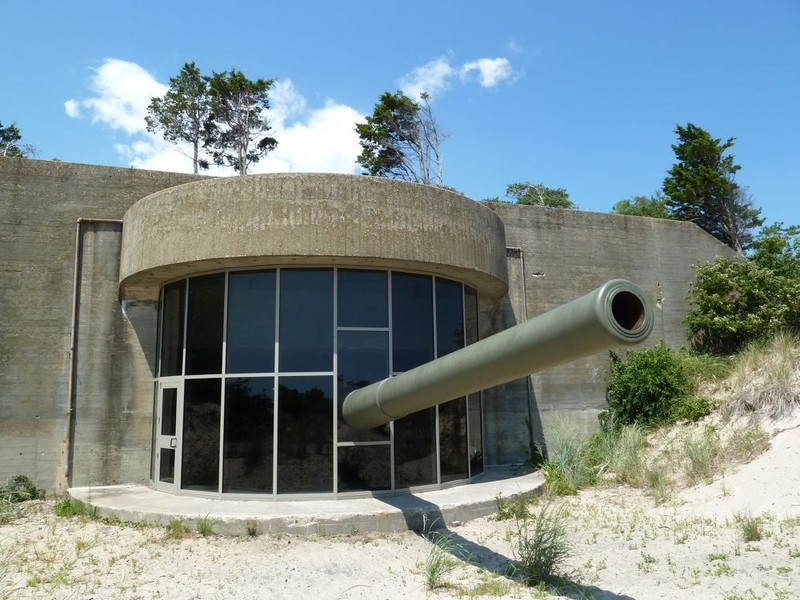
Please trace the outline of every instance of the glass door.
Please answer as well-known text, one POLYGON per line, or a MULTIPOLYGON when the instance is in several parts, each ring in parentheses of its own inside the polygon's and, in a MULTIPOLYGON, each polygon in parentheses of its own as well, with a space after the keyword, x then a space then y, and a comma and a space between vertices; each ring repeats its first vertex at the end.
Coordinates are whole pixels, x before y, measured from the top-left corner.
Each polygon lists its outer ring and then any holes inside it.
POLYGON ((179 381, 175 383, 161 383, 159 387, 159 397, 156 428, 156 489, 168 491, 175 491, 179 488, 180 476, 180 452, 182 400, 182 387, 179 381))

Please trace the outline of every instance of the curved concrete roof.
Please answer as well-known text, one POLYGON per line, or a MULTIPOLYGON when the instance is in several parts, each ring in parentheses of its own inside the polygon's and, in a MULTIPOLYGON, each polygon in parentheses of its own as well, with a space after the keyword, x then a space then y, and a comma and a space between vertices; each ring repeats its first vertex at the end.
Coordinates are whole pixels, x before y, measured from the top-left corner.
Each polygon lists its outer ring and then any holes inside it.
POLYGON ((489 209, 461 195, 448 190, 382 178, 329 174, 266 174, 192 182, 145 196, 125 213, 120 270, 120 293, 123 298, 152 298, 164 282, 196 273, 233 268, 310 265, 378 267, 424 272, 463 281, 490 298, 500 298, 508 291, 503 222, 489 209))

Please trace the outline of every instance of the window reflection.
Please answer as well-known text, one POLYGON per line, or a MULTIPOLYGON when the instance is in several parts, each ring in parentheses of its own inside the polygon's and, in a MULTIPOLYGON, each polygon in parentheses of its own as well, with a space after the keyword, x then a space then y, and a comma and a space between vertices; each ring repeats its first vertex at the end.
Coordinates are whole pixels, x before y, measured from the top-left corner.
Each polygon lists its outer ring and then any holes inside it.
POLYGON ((331 269, 283 269, 280 275, 280 334, 279 338, 280 356, 279 362, 281 372, 321 372, 332 371, 333 341, 333 275, 331 269))
POLYGON ((294 377, 283 377, 279 379, 278 403, 279 410, 278 425, 278 493, 333 492, 333 378, 328 376, 294 377))
POLYGON ((338 492, 359 491, 372 491, 390 488, 390 445, 347 446, 338 448, 338 492))
POLYGON ((458 283, 436 278, 436 320, 437 342, 437 357, 443 356, 464 347, 464 326, 462 298, 462 286, 458 283))
POLYGON ((396 487, 401 488, 419 485, 432 484, 437 483, 435 441, 435 429, 436 417, 435 408, 430 408, 410 415, 394 422, 395 434, 395 471, 396 487))
POLYGON ((183 415, 183 445, 181 467, 181 487, 185 489, 218 492, 220 425, 221 380, 217 378, 212 379, 191 379, 185 381, 183 415))
POLYGON ((228 287, 227 348, 226 373, 261 373, 274 371, 275 325, 275 270, 265 272, 242 272, 229 274, 228 287))
POLYGON ((388 273, 380 271, 356 270, 339 269, 338 274, 338 295, 337 299, 339 327, 388 327, 388 273))
POLYGON ((165 286, 162 301, 162 326, 160 356, 160 376, 182 375, 184 313, 186 280, 182 280, 165 286))
POLYGON ((233 378, 226 381, 224 431, 223 466, 223 492, 272 492, 273 439, 274 421, 274 394, 272 377, 233 378))
POLYGON ((224 273, 200 277, 190 278, 189 283, 187 318, 186 364, 186 375, 221 373, 224 296, 224 273))
POLYGON ((389 426, 383 426, 366 432, 353 429, 347 425, 342 416, 342 407, 345 399, 350 392, 386 378, 389 374, 389 332, 373 331, 339 331, 338 336, 338 441, 376 441, 389 439, 389 426))
POLYGON ((467 445, 467 426, 466 403, 464 397, 439 405, 439 433, 441 482, 445 482, 468 478, 469 474, 468 468, 467 445))
POLYGON ((393 344, 393 372, 406 371, 432 360, 434 356, 433 343, 433 313, 432 278, 428 276, 399 273, 392 273, 392 322, 393 344))

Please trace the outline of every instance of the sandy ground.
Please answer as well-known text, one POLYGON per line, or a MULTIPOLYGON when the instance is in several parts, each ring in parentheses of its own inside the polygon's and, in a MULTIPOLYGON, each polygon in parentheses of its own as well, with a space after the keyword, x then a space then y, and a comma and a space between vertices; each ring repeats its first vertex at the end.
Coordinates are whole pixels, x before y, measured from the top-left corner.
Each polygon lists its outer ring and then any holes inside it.
POLYGON ((53 515, 52 502, 26 503, 20 517, 0 527, 0 599, 35 598, 311 599, 468 598, 690 598, 740 600, 800 598, 800 428, 795 421, 776 434, 769 451, 712 484, 685 489, 660 506, 641 491, 620 487, 593 489, 558 502, 566 514, 575 552, 566 565, 566 583, 557 589, 530 589, 509 577, 508 564, 515 559, 510 533, 514 522, 480 519, 449 528, 453 552, 464 560, 442 578, 444 586, 430 591, 425 584, 425 564, 432 544, 411 532, 327 537, 268 536, 237 538, 191 535, 170 538, 163 528, 119 526, 79 517, 63 518, 53 515), (744 542, 738 518, 745 514, 760 518, 764 536, 759 542, 744 542))

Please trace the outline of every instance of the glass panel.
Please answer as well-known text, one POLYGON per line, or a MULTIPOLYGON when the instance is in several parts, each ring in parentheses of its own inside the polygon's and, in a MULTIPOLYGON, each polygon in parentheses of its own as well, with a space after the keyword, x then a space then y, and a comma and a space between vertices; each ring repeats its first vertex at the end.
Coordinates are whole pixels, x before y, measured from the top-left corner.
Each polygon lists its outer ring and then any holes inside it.
POLYGON ((279 391, 278 444, 278 462, 277 493, 325 492, 333 493, 333 378, 329 376, 312 376, 308 377, 284 377, 280 379, 279 391))
POLYGON ((158 381, 154 382, 153 397, 152 413, 154 417, 151 421, 151 438, 153 441, 150 446, 150 461, 149 476, 150 480, 154 482, 157 481, 156 470, 156 459, 158 447, 158 420, 157 418, 159 407, 158 381))
POLYGON ((439 431, 441 483, 461 479, 469 478, 467 448, 467 432, 466 403, 465 398, 461 398, 439 405, 439 431))
POLYGON ((474 343, 479 340, 478 315, 478 303, 477 292, 472 288, 465 286, 464 293, 466 336, 466 345, 474 343))
POLYGON ((338 274, 338 327, 388 327, 388 273, 379 271, 351 270, 339 269, 338 274))
POLYGON ((283 269, 280 278, 280 370, 284 372, 318 372, 332 371, 333 343, 333 275, 331 269, 283 269))
POLYGON ((164 388, 162 392, 161 435, 168 436, 176 436, 177 405, 177 388, 164 388))
POLYGON ((338 448, 338 492, 357 491, 364 491, 390 489, 390 445, 358 446, 347 446, 338 448))
POLYGON ((181 483, 182 489, 218 492, 219 445, 220 437, 220 403, 221 379, 206 379, 186 380, 184 386, 183 421, 183 441, 181 483))
POLYGON ((249 492, 272 493, 274 394, 273 377, 227 379, 226 386, 223 462, 223 492, 249 492))
POLYGON ((440 357, 464 347, 464 328, 462 290, 461 284, 454 282, 436 278, 436 319, 437 341, 437 356, 440 357))
POLYGON ((189 279, 186 354, 186 375, 221 373, 224 295, 224 273, 189 279))
POLYGON ((392 273, 392 306, 393 372, 405 371, 433 360, 433 323, 432 278, 428 276, 399 273, 392 273))
POLYGON ((395 421, 395 471, 396 487, 400 488, 426 484, 435 484, 437 480, 436 467, 435 440, 435 408, 430 408, 410 415, 395 421))
POLYGON ((354 390, 389 377, 389 332, 359 331, 339 331, 338 339, 338 441, 372 441, 389 440, 389 425, 384 426, 368 431, 358 431, 348 426, 344 421, 342 415, 342 406, 347 395, 354 390))
POLYGON ((175 459, 175 450, 167 448, 162 448, 160 451, 159 481, 166 483, 174 483, 175 459))
POLYGON ((160 353, 160 376, 180 375, 182 371, 182 360, 185 294, 186 281, 182 280, 165 286, 162 305, 162 327, 160 353))
POLYGON ((472 477, 484 471, 482 449, 482 424, 481 393, 476 393, 468 396, 469 426, 469 443, 470 473, 472 477))
POLYGON ((242 272, 229 274, 228 287, 227 352, 226 373, 257 373, 274 372, 275 323, 275 285, 276 275, 274 271, 265 272, 242 272))

